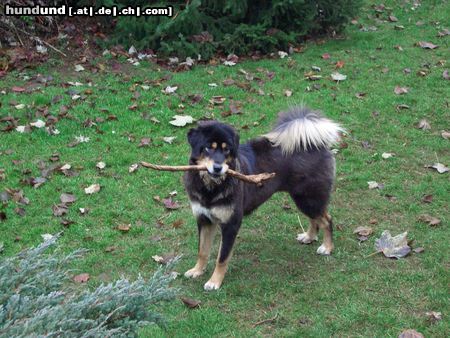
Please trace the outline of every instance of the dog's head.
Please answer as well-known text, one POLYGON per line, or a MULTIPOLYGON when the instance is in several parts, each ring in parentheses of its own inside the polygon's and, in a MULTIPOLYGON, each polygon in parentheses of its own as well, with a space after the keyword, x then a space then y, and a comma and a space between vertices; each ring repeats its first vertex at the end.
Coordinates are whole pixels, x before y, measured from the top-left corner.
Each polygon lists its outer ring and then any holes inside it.
POLYGON ((218 178, 223 176, 229 168, 235 169, 237 155, 239 144, 239 135, 231 126, 215 121, 209 121, 205 122, 201 122, 197 128, 189 130, 187 137, 192 149, 190 160, 190 164, 197 164, 206 166, 210 176, 218 178))

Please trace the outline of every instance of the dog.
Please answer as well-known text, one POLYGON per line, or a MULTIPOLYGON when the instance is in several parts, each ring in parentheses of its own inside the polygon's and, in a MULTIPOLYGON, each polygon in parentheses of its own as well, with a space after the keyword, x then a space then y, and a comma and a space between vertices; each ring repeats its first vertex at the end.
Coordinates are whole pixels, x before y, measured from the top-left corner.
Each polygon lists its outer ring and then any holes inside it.
POLYGON ((298 208, 302 212, 310 219, 310 225, 307 232, 299 234, 297 239, 300 243, 307 244, 317 240, 319 228, 324 231, 323 242, 317 250, 319 255, 330 255, 334 247, 332 237, 332 221, 327 209, 335 177, 335 158, 329 147, 339 140, 343 128, 338 124, 322 116, 321 112, 313 111, 305 107, 295 107, 285 112, 280 113, 276 125, 270 132, 244 144, 239 144, 239 135, 234 128, 229 125, 215 121, 200 122, 197 128, 190 129, 187 136, 191 149, 189 164, 206 165, 207 171, 188 172, 184 175, 183 180, 198 227, 198 257, 195 266, 184 274, 189 278, 196 278, 204 274, 216 231, 220 228, 221 242, 214 272, 204 286, 204 290, 218 290, 222 284, 232 253, 233 246, 244 215, 248 215, 278 191, 288 192, 298 208), (275 177, 267 181, 261 186, 243 182, 226 174, 229 168, 245 174, 276 173, 275 177))

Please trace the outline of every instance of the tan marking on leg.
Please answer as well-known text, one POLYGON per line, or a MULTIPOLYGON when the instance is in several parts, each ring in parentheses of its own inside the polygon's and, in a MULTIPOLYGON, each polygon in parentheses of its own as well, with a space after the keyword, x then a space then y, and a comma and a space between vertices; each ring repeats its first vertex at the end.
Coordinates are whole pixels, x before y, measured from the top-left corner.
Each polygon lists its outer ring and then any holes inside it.
POLYGON ((196 278, 202 275, 206 268, 211 250, 212 245, 217 229, 217 225, 204 225, 201 229, 199 239, 199 246, 198 257, 196 265, 190 270, 186 271, 185 276, 191 278, 196 278))
POLYGON ((317 253, 323 255, 330 255, 334 247, 332 239, 331 218, 326 212, 324 215, 325 216, 321 216, 316 219, 318 223, 319 228, 323 230, 324 232, 322 245, 318 248, 317 253))
POLYGON ((317 241, 318 237, 317 236, 319 225, 317 221, 317 219, 310 219, 310 225, 307 231, 298 235, 297 238, 298 241, 303 244, 309 244, 313 242, 313 241, 317 241))
POLYGON ((228 264, 231 258, 232 254, 232 252, 230 252, 230 253, 224 262, 220 263, 219 260, 222 245, 220 245, 220 246, 216 263, 215 269, 211 277, 208 282, 204 284, 204 289, 208 291, 215 290, 219 289, 222 283, 225 276, 225 274, 228 268, 228 264))

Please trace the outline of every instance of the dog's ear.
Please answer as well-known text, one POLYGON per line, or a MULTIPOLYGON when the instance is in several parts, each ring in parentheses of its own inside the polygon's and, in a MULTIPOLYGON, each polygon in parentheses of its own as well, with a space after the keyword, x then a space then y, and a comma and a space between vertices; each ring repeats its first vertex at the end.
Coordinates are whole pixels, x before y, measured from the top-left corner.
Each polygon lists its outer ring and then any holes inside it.
POLYGON ((239 145, 240 137, 238 133, 236 131, 234 139, 234 145, 236 149, 240 146, 239 145))
POLYGON ((192 147, 196 142, 196 140, 198 136, 198 129, 192 128, 188 131, 187 138, 189 143, 192 147))

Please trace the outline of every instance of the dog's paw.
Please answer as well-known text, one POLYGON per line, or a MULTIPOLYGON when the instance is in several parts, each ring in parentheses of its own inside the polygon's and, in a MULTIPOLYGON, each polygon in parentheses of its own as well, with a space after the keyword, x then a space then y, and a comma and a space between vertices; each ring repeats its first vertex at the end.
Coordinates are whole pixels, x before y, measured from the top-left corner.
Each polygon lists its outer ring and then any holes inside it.
POLYGON ((196 278, 202 275, 203 275, 204 271, 196 268, 193 268, 185 272, 184 276, 188 278, 196 278))
POLYGON ((296 240, 303 244, 309 244, 313 242, 313 241, 317 241, 317 236, 313 238, 309 237, 308 233, 306 232, 300 234, 299 233, 296 240))
POLYGON ((218 283, 210 280, 204 284, 204 289, 205 291, 209 291, 218 290, 219 289, 221 285, 218 283))
POLYGON ((317 254, 322 255, 331 255, 332 248, 327 248, 323 243, 317 250, 317 254))

